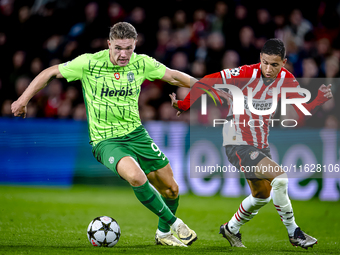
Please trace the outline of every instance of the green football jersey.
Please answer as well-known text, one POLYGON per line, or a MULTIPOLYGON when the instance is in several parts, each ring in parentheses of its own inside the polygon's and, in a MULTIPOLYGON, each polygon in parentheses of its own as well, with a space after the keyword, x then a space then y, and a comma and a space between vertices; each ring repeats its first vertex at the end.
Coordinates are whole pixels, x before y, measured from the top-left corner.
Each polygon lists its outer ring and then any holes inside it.
POLYGON ((141 86, 145 79, 152 81, 156 79, 161 79, 165 73, 166 67, 154 59, 146 55, 133 53, 127 66, 121 67, 117 65, 113 65, 109 58, 109 50, 105 50, 92 54, 84 54, 79 56, 71 61, 59 65, 59 70, 62 75, 69 82, 81 79, 83 95, 86 107, 90 142, 93 146, 105 139, 123 136, 131 132, 141 125, 138 108, 138 99, 140 94, 141 86))

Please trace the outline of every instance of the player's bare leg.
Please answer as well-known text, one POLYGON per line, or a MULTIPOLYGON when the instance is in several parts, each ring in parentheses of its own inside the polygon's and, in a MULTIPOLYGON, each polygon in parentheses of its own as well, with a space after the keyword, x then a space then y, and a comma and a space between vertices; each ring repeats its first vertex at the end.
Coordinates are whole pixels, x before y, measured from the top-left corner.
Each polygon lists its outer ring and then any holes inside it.
MULTIPOLYGON (((290 242, 295 246, 300 246, 306 249, 309 247, 313 247, 313 245, 317 243, 317 239, 314 238, 304 233, 298 226, 295 222, 292 205, 288 196, 288 177, 286 173, 272 160, 268 158, 263 158, 258 165, 259 166, 257 176, 261 178, 265 178, 269 181, 273 189, 273 195, 272 199, 275 207, 280 216, 283 223, 287 229, 290 242), (266 171, 262 170, 266 169, 266 171)), ((255 190, 257 189, 255 186, 255 190)))
MULTIPOLYGON (((172 169, 169 163, 166 166, 156 171, 150 172, 147 177, 152 185, 158 190, 161 195, 163 200, 167 205, 174 215, 177 209, 179 200, 178 191, 178 185, 174 178, 172 169)), ((197 236, 195 232, 189 228, 181 220, 177 218, 176 222, 171 226, 176 233, 180 239, 184 244, 189 245, 197 240, 197 236)), ((169 224, 160 218, 159 222, 158 227, 155 238, 157 244, 164 244, 168 245, 172 243, 176 238, 172 236, 169 224)))
POLYGON ((177 183, 174 178, 172 169, 171 168, 170 164, 167 164, 166 166, 156 171, 150 172, 147 176, 147 177, 152 185, 157 189, 162 196, 163 197, 167 199, 176 199, 178 196, 179 188, 177 183))
MULTIPOLYGON (((127 181, 128 181, 131 186, 132 187, 137 198, 141 203, 165 222, 170 225, 174 224, 178 220, 164 202, 158 193, 150 184, 145 174, 142 170, 137 162, 132 157, 126 156, 121 159, 117 164, 117 171, 120 176, 127 181)), ((187 246, 175 238, 174 237, 168 245, 179 246, 187 246)))

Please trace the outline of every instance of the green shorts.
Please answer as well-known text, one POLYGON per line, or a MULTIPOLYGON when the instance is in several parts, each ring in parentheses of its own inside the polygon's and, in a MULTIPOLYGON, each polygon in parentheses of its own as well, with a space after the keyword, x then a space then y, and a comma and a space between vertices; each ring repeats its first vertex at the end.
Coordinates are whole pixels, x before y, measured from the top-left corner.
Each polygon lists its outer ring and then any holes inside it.
POLYGON ((153 171, 160 169, 166 166, 169 162, 168 158, 160 150, 149 135, 145 128, 141 125, 130 133, 124 136, 116 138, 112 138, 102 141, 92 148, 92 152, 95 158, 101 163, 118 175, 117 171, 116 166, 120 159, 126 156, 130 156, 136 160, 146 175, 153 171))

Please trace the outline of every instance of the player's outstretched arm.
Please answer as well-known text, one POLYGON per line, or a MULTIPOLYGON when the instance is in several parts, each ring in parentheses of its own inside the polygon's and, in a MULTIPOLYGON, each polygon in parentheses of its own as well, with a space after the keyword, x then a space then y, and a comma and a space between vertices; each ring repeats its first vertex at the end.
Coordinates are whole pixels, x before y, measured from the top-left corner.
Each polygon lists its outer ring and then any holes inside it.
POLYGON ((197 80, 189 75, 184 73, 177 70, 169 69, 171 68, 166 68, 165 74, 161 80, 173 85, 181 87, 185 87, 190 88, 194 85, 197 80))
MULTIPOLYGON (((317 96, 312 102, 307 104, 303 104, 303 105, 312 115, 318 110, 319 106, 320 106, 329 100, 333 97, 332 93, 331 88, 332 85, 330 84, 327 86, 323 85, 321 85, 318 91, 318 95, 317 96)), ((294 108, 297 113, 299 118, 298 120, 303 122, 304 121, 308 118, 298 109, 296 105, 293 105, 294 108)))
POLYGON ((55 65, 44 70, 38 75, 36 76, 24 92, 16 101, 12 103, 11 107, 12 113, 16 116, 20 116, 24 118, 26 117, 27 107, 29 100, 48 84, 52 79, 57 78, 63 78, 63 77, 59 71, 58 65, 55 65))

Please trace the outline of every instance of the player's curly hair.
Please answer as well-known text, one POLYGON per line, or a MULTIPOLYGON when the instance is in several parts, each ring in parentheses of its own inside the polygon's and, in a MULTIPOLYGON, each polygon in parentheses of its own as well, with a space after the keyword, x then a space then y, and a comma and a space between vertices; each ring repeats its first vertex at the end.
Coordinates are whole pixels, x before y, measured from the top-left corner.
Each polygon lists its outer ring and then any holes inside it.
POLYGON ((117 39, 137 39, 137 32, 134 26, 127 22, 118 22, 110 28, 109 38, 110 40, 117 39))
POLYGON ((282 60, 284 60, 286 52, 286 50, 284 44, 281 40, 276 38, 272 38, 267 41, 262 48, 261 53, 264 53, 270 55, 276 55, 280 56, 282 60))

